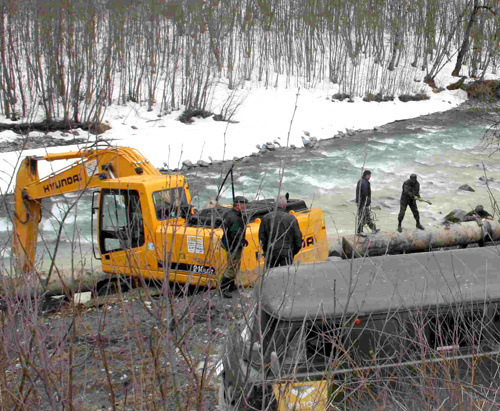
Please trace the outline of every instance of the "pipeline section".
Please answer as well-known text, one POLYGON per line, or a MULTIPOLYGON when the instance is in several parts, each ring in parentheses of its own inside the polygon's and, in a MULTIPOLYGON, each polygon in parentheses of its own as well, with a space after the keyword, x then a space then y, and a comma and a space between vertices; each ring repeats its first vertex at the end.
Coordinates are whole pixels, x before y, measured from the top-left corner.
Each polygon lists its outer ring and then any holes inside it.
POLYGON ((397 232, 381 232, 366 237, 356 236, 343 236, 341 242, 342 258, 354 258, 392 254, 410 253, 426 251, 447 247, 466 247, 473 244, 481 246, 500 240, 500 223, 492 220, 484 220, 480 222, 472 221, 442 226, 434 230, 418 230, 412 231, 406 230, 401 233, 397 232))

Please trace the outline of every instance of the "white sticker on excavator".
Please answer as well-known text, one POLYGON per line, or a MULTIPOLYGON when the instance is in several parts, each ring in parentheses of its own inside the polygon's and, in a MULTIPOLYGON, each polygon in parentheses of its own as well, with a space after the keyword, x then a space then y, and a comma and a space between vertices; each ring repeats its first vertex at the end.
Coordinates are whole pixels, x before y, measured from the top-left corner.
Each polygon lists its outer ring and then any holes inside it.
POLYGON ((97 164, 97 160, 91 160, 85 163, 85 167, 87 175, 89 178, 93 176, 97 171, 98 166, 97 164))
POLYGON ((204 254, 204 248, 203 237, 189 236, 187 236, 188 252, 192 253, 203 254, 204 254))

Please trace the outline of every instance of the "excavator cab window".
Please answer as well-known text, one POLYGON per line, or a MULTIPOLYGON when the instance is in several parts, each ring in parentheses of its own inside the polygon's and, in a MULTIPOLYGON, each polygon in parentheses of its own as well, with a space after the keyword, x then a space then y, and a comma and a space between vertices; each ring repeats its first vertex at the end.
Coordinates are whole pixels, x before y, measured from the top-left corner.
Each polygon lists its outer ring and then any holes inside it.
POLYGON ((190 215, 190 207, 186 199, 185 191, 183 187, 178 187, 159 191, 153 192, 153 200, 157 219, 161 221, 166 219, 179 217, 186 218, 190 215))
POLYGON ((104 189, 101 192, 100 207, 100 228, 99 239, 101 251, 104 254, 109 252, 122 250, 142 246, 144 243, 144 226, 139 194, 136 190, 126 190, 104 189))

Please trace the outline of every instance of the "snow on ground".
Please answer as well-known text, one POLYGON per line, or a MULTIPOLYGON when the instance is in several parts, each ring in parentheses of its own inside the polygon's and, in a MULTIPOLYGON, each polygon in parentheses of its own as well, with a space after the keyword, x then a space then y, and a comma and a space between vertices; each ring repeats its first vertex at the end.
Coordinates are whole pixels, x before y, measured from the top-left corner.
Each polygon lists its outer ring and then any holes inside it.
MULTIPOLYGON (((137 148, 155 167, 180 168, 185 159, 195 163, 199 160, 226 160, 246 156, 258 151, 256 146, 276 139, 282 146, 293 145, 301 148, 304 129, 320 140, 330 138, 340 131, 364 129, 371 129, 397 120, 408 119, 453 108, 466 101, 466 92, 459 90, 433 93, 430 87, 422 83, 430 100, 403 103, 397 99, 392 102, 365 102, 358 97, 353 104, 346 101, 331 101, 331 97, 337 90, 333 84, 312 89, 272 88, 259 88, 254 85, 236 91, 236 100, 241 101, 233 117, 234 123, 214 121, 212 117, 196 120, 191 124, 184 124, 177 120, 182 111, 161 115, 155 110, 148 112, 146 107, 133 102, 123 106, 112 106, 107 108, 104 120, 112 128, 100 137, 112 140, 112 144, 137 148)), ((12 190, 11 178, 14 174, 20 153, 1 153, 0 158, 0 189, 2 193, 12 190)), ((59 169, 66 165, 61 162, 54 164, 39 162, 40 177, 50 174, 52 167, 59 169)), ((445 86, 458 80, 445 74, 436 79, 437 86, 445 86)), ((81 147, 75 146, 49 147, 51 153, 77 150, 81 147)), ((227 100, 228 88, 214 97, 214 102, 221 104, 227 100)), ((25 150, 21 155, 45 155, 46 149, 25 150)), ((0 141, 12 139, 14 133, 8 131, 0 133, 0 141)), ((89 142, 95 141, 95 136, 88 134, 89 142)), ((219 109, 215 103, 212 111, 217 114, 219 109)), ((53 137, 62 138, 61 133, 53 133, 53 137)), ((86 132, 80 130, 80 139, 86 132)))

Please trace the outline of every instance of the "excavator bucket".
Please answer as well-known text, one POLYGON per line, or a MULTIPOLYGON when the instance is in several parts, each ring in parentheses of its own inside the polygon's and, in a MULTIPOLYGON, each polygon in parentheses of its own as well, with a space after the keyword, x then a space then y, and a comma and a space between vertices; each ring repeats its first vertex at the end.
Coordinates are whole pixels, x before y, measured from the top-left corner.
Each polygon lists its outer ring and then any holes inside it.
POLYGON ((27 156, 22 162, 19 168, 16 179, 15 198, 15 210, 14 217, 16 221, 13 225, 13 250, 15 250, 15 268, 25 273, 29 273, 33 272, 35 261, 36 245, 38 234, 38 225, 41 218, 41 201, 37 201, 29 198, 21 188, 31 183, 39 180, 37 165, 37 161, 27 156))

